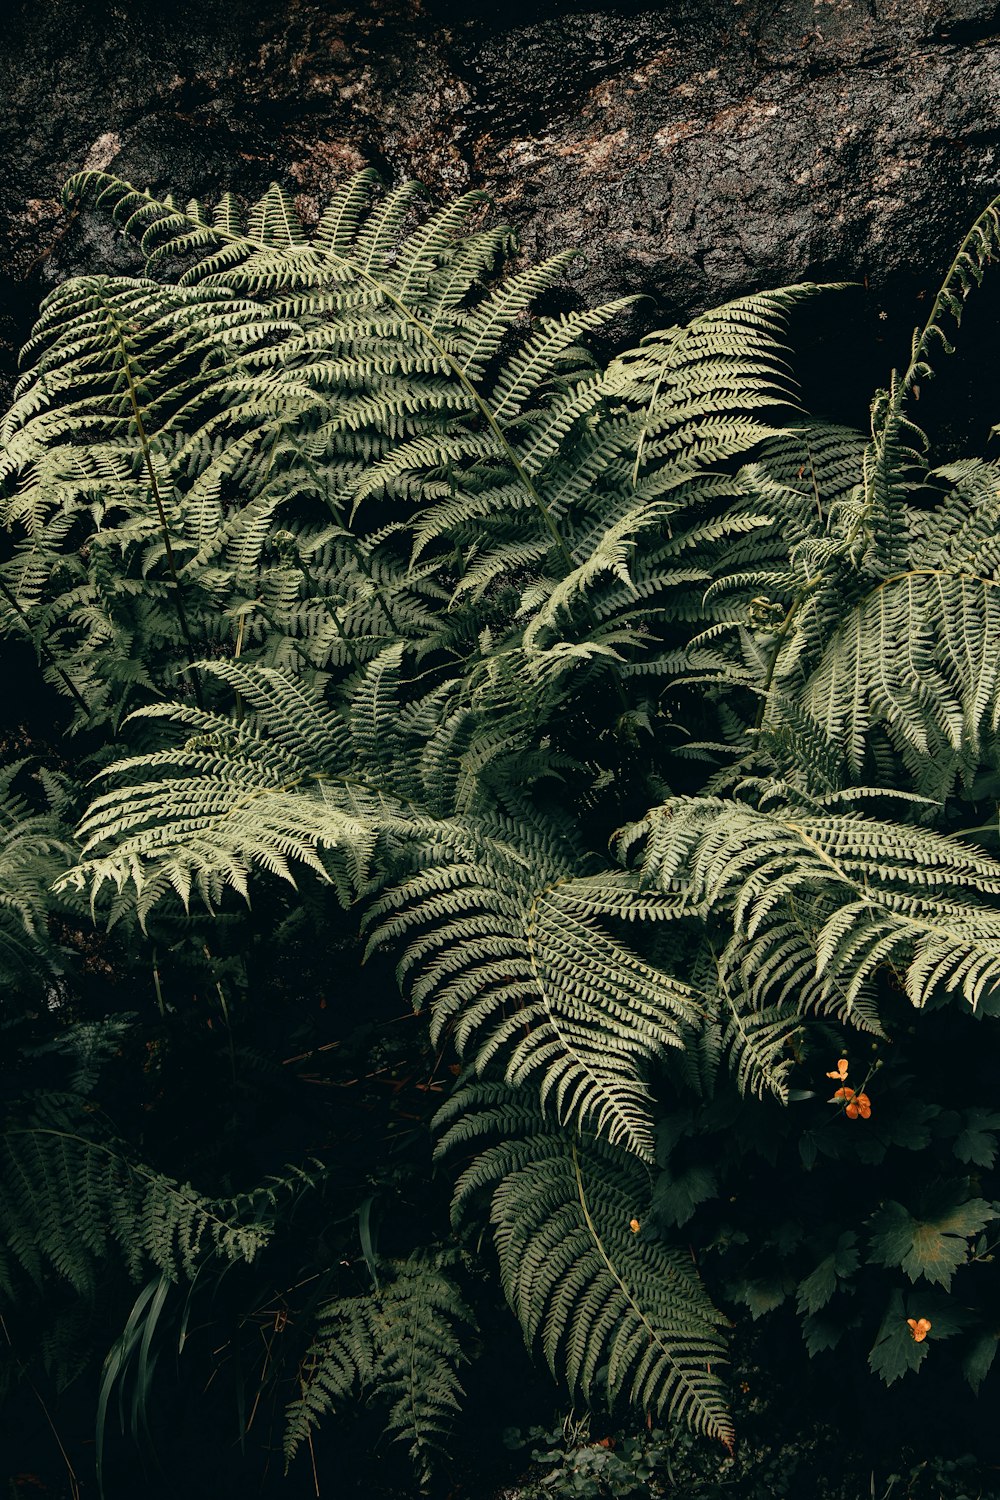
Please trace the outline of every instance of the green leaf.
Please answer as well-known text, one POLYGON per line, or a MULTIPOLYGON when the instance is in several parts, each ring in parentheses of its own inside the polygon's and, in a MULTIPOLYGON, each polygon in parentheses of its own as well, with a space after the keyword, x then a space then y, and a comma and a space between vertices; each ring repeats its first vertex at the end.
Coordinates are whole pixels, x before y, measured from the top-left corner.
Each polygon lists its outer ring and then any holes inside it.
POLYGON ((800 1315, 817 1312, 829 1302, 838 1288, 838 1282, 849 1277, 858 1269, 860 1258, 857 1248, 857 1236, 850 1230, 839 1236, 835 1249, 820 1262, 813 1272, 800 1283, 797 1293, 797 1304, 800 1315))
POLYGON ((717 1184, 715 1176, 710 1168, 700 1165, 693 1165, 674 1177, 666 1170, 659 1175, 652 1199, 652 1208, 667 1226, 681 1226, 692 1217, 698 1205, 717 1195, 717 1184))
POLYGON ((912 1282, 921 1277, 947 1288, 955 1272, 967 1259, 969 1238, 983 1229, 994 1215, 994 1206, 982 1198, 974 1198, 946 1209, 933 1217, 915 1218, 899 1202, 887 1202, 871 1220, 870 1256, 873 1262, 888 1267, 900 1266, 912 1282))
POLYGON ((845 1330, 843 1323, 828 1315, 820 1314, 807 1314, 802 1322, 802 1330, 807 1349, 811 1358, 836 1347, 842 1338, 845 1330))
POLYGON ((973 1391, 977 1393, 990 1370, 997 1352, 999 1335, 993 1331, 982 1335, 977 1339, 963 1361, 963 1373, 973 1391))
POLYGON ((964 1110, 965 1125, 956 1137, 953 1148, 955 1156, 963 1163, 970 1163, 987 1168, 992 1167, 997 1155, 997 1138, 994 1132, 1000 1128, 1000 1114, 980 1108, 964 1110))
POLYGON ((733 1283, 728 1288, 729 1295, 735 1300, 743 1302, 750 1312, 752 1320, 756 1321, 781 1305, 789 1294, 792 1284, 785 1278, 778 1275, 733 1283))
POLYGON ((929 1353, 927 1341, 916 1343, 909 1328, 902 1292, 897 1290, 891 1295, 874 1345, 869 1355, 869 1365, 873 1372, 880 1377, 888 1387, 910 1371, 918 1369, 929 1353))

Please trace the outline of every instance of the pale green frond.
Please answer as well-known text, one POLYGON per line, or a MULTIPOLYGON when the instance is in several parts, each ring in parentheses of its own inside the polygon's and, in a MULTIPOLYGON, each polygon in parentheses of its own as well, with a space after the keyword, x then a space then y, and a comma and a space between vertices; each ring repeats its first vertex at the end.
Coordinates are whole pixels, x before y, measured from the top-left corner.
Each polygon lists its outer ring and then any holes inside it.
POLYGON ((622 858, 637 858, 643 882, 688 902, 691 912, 719 913, 733 933, 726 962, 739 970, 755 1005, 762 1008, 797 992, 800 1007, 840 1008, 862 999, 868 982, 883 968, 898 973, 914 1006, 923 1006, 938 990, 959 991, 974 1010, 1000 979, 1000 915, 994 902, 1000 893, 1000 864, 972 846, 929 830, 878 821, 856 814, 820 814, 778 806, 764 811, 745 803, 706 799, 675 799, 621 834, 618 845, 622 858))
POLYGON ((438 1119, 449 1127, 440 1144, 439 1156, 500 1135, 464 1172, 457 1187, 453 1213, 460 1223, 476 1197, 488 1193, 503 1288, 520 1321, 529 1348, 540 1347, 554 1373, 563 1376, 574 1394, 625 1402, 640 1410, 684 1421, 694 1428, 729 1444, 734 1434, 716 1369, 725 1357, 720 1316, 710 1304, 685 1250, 666 1245, 644 1223, 649 1195, 648 1179, 634 1159, 589 1136, 573 1137, 521 1109, 518 1098, 499 1093, 495 1086, 474 1086, 459 1094, 438 1119))

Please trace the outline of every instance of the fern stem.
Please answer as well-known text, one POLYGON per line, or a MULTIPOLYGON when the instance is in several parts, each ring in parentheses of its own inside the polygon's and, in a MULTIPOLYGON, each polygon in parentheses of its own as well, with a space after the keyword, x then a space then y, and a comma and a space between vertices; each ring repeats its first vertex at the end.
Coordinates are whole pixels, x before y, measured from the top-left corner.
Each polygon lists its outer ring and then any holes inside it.
POLYGON ((165 512, 137 399, 130 369, 127 373, 130 396, 138 432, 165 547, 168 565, 174 586, 177 615, 185 645, 188 661, 188 670, 198 708, 204 707, 200 683, 195 670, 195 652, 183 600, 183 596, 165 512))
POLYGON ((768 705, 768 701, 782 648, 798 612, 809 596, 822 581, 822 577, 811 579, 792 602, 777 632, 773 652, 769 662, 754 722, 754 730, 758 731, 762 728, 768 705))
POLYGON ((589 1211, 576 1143, 572 1142, 571 1151, 578 1197, 585 1222, 595 1246, 609 1273, 640 1320, 646 1326, 651 1342, 656 1338, 655 1331, 606 1252, 598 1230, 589 1211))
POLYGON ((307 1430, 306 1437, 310 1456, 312 1476, 314 1488, 314 1492, 318 1500, 321 1493, 314 1448, 311 1428, 307 1430))
POLYGON ((947 579, 966 578, 970 581, 988 587, 1000 587, 1000 579, 985 577, 959 569, 952 571, 945 569, 926 567, 917 567, 900 572, 880 581, 865 599, 869 598, 891 584, 903 581, 908 578, 921 576, 946 578, 947 579))
POLYGON ((353 639, 345 631, 336 609, 330 609, 329 613, 335 630, 339 638, 343 643, 352 664, 355 670, 360 670, 362 664, 353 639))
POLYGON ((825 520, 812 448, 807 438, 806 448, 809 464, 811 481, 816 503, 818 521, 821 527, 825 525, 825 520))
POLYGON ((635 460, 631 477, 633 488, 638 487, 638 480, 642 457, 650 426, 653 408, 664 377, 664 370, 661 368, 657 375, 653 385, 647 409, 647 413, 638 440, 635 460))
MULTIPOLYGON (((214 982, 218 996, 226 1030, 229 1061, 232 1085, 235 1090, 237 1078, 235 1053, 230 1011, 221 982, 216 978, 214 982)), ((214 963, 213 956, 207 944, 203 944, 203 952, 211 968, 214 963)))
MULTIPOLYGON (((659 1336, 608 1255, 589 1209, 576 1143, 572 1142, 571 1149, 578 1198, 585 1223, 598 1253, 610 1275, 639 1320, 645 1328, 650 1342, 656 1344, 671 1367, 676 1370, 677 1365, 672 1351, 659 1336)), ((719 1434, 727 1447, 731 1445, 732 1436, 719 1434)))
POLYGON ((958 275, 963 263, 967 261, 980 267, 980 276, 984 267, 992 257, 991 249, 995 249, 1000 233, 1000 195, 996 195, 987 205, 974 222, 962 242, 937 293, 928 318, 922 330, 914 336, 910 363, 902 379, 900 388, 903 399, 913 391, 922 364, 927 371, 927 358, 933 336, 937 334, 947 352, 952 352, 939 328, 940 319, 948 312, 953 316, 957 327, 961 320, 961 308, 954 305, 955 293, 952 287, 959 281, 963 299, 970 285, 958 275), (982 259, 978 262, 972 251, 978 240, 982 248, 982 259))
POLYGON ((158 956, 156 950, 154 949, 152 960, 152 973, 157 1004, 161 1018, 165 1016, 165 1007, 158 964, 158 956))

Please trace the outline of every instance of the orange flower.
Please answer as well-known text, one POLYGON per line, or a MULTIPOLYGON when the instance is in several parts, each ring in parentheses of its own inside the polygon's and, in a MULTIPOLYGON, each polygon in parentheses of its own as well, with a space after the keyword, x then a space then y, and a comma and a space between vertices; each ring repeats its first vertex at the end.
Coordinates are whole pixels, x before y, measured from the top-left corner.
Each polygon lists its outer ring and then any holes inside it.
POLYGON ((864 1092, 856 1094, 854 1090, 847 1085, 836 1090, 833 1097, 834 1101, 843 1100, 845 1107, 845 1113, 849 1119, 868 1119, 871 1115, 871 1100, 864 1092))
POLYGON ((925 1318, 916 1319, 908 1317, 907 1321, 912 1337, 916 1343, 924 1342, 932 1325, 931 1321, 925 1318))
POLYGON ((829 1078, 842 1081, 846 1079, 848 1072, 848 1061, 842 1058, 837 1061, 836 1070, 827 1072, 826 1076, 829 1078))
POLYGON ((633 1234, 637 1234, 640 1230, 641 1226, 639 1221, 635 1218, 632 1218, 629 1223, 630 1230, 633 1234))

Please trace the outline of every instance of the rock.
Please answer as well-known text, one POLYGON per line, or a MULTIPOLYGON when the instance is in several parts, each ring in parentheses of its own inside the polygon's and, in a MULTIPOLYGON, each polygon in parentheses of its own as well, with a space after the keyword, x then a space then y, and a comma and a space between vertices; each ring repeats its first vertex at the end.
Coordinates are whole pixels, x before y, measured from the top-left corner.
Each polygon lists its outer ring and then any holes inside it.
POLYGON ((0 41, 0 142, 11 166, 0 187, 0 228, 8 277, 0 288, 9 342, 22 335, 41 288, 72 271, 125 263, 102 227, 67 220, 57 201, 62 180, 81 165, 104 166, 146 186, 211 197, 227 186, 250 195, 275 177, 294 187, 306 217, 314 217, 332 182, 366 162, 393 179, 416 175, 439 197, 484 185, 521 233, 524 251, 534 257, 572 244, 586 253, 575 285, 589 301, 642 291, 656 298, 656 321, 671 321, 745 290, 805 279, 866 279, 881 303, 900 306, 938 278, 973 215, 1000 187, 1000 6, 989 0, 676 0, 669 6, 629 0, 542 0, 525 11, 468 0, 370 0, 367 4, 248 0, 150 0, 140 9, 100 0, 21 0, 0 41))

